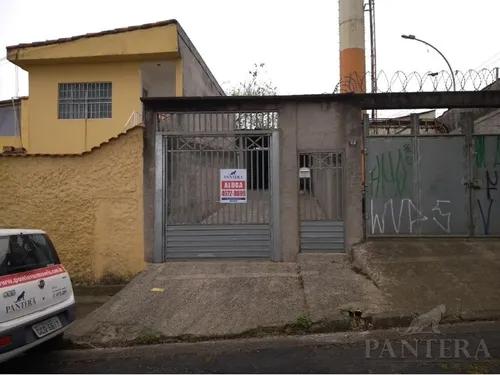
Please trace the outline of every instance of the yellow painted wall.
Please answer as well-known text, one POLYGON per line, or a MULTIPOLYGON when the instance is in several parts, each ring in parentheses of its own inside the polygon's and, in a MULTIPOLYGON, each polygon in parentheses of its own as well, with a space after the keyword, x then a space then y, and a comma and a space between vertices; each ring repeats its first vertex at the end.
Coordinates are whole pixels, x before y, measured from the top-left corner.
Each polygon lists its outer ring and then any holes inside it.
POLYGON ((54 242, 62 261, 69 271, 72 278, 76 283, 122 282, 128 280, 144 268, 143 213, 143 128, 135 128, 85 155, 64 156, 0 156, 0 179, 2 186, 0 197, 0 227, 40 228, 46 231, 54 242))
POLYGON ((5 146, 25 147, 28 154, 79 154, 99 145, 123 131, 133 112, 142 113, 142 87, 141 66, 146 62, 169 61, 175 64, 175 82, 165 82, 172 85, 171 95, 219 95, 218 85, 200 59, 186 43, 187 36, 180 37, 178 25, 174 22, 167 25, 98 35, 39 46, 8 47, 8 60, 29 71, 29 100, 23 100, 21 106, 21 139, 0 139, 0 150, 5 146), (58 83, 94 82, 108 82, 112 81, 112 119, 58 119, 58 83))
MULTIPOLYGON (((117 63, 38 65, 29 68, 29 100, 28 105, 21 108, 23 121, 25 120, 24 111, 28 111, 27 117, 29 132, 27 139, 29 153, 58 154, 84 152, 118 134, 123 130, 132 112, 142 112, 141 93, 141 80, 138 62, 121 62, 117 63), (112 82, 112 119, 58 119, 58 83, 71 83, 74 82, 112 82)), ((27 128, 23 122, 22 127, 27 128)))
POLYGON ((0 136, 0 152, 1 152, 4 146, 10 146, 17 147, 21 147, 21 138, 18 136, 0 136))
POLYGON ((22 98, 21 101, 21 137, 20 135, 22 145, 27 151, 29 147, 29 98, 22 98))
MULTIPOLYGON (((83 38, 40 46, 13 48, 8 48, 8 60, 29 71, 29 99, 22 102, 21 112, 22 144, 30 154, 76 154, 89 150, 121 132, 133 112, 143 113, 141 100, 142 90, 140 64, 146 61, 154 61, 159 59, 176 61, 179 57, 177 30, 177 23, 167 25, 83 38), (58 84, 77 82, 108 82, 112 81, 112 119, 88 119, 58 120, 58 84)), ((0 139, 0 151, 3 145, 13 145, 13 139, 0 139)), ((175 82, 177 92, 182 92, 182 81, 175 82)), ((21 140, 17 140, 16 145, 21 145, 21 140)))
POLYGON ((123 61, 125 56, 130 60, 135 58, 140 59, 146 59, 170 58, 178 55, 177 34, 177 27, 175 23, 168 25, 119 33, 108 34, 74 40, 65 42, 33 47, 15 48, 8 50, 8 59, 19 66, 28 66, 34 63, 51 63, 64 61, 68 62, 89 61, 123 61))

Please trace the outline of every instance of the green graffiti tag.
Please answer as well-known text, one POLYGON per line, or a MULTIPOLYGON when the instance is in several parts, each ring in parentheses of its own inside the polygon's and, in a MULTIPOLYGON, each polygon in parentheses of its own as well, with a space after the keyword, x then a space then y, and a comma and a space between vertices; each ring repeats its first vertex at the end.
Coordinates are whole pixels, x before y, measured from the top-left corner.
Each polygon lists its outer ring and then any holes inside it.
POLYGON ((496 147, 495 156, 495 160, 494 164, 495 166, 500 165, 500 136, 496 136, 496 147))
POLYGON ((485 155, 486 153, 485 140, 484 136, 476 136, 474 139, 475 162, 477 168, 482 168, 486 166, 485 163, 485 155))
POLYGON ((402 148, 392 151, 385 152, 375 156, 376 166, 369 173, 369 179, 368 183, 369 193, 372 198, 383 197, 402 197, 407 191, 409 177, 412 160, 412 152, 410 146, 405 144, 402 148))
POLYGON ((498 199, 494 199, 499 186, 499 172, 497 169, 500 164, 500 136, 475 136, 474 148, 475 152, 475 159, 477 171, 477 176, 481 176, 482 182, 475 193, 477 206, 476 212, 482 226, 482 234, 487 235, 494 234, 497 221, 495 219, 495 212, 497 212, 497 203, 498 199), (494 139, 495 146, 492 145, 494 139))

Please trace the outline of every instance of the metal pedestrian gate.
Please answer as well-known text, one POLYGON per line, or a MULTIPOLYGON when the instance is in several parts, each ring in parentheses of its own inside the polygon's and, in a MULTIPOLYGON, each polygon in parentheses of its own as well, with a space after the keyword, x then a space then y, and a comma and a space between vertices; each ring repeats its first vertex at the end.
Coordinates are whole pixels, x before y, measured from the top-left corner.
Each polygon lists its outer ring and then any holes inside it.
POLYGON ((273 247, 272 224, 272 191, 275 184, 277 168, 272 165, 277 163, 276 145, 277 141, 278 114, 274 112, 215 112, 211 113, 162 113, 158 123, 158 129, 162 136, 164 211, 164 258, 271 258, 273 247), (236 183, 223 181, 224 170, 230 177, 240 173, 242 179, 236 183), (228 193, 227 188, 239 188, 237 196, 223 200, 220 195, 228 193))
POLYGON ((300 237, 301 251, 331 251, 335 252, 344 251, 343 191, 343 152, 327 151, 325 152, 305 152, 299 153, 299 200, 300 222, 300 237))

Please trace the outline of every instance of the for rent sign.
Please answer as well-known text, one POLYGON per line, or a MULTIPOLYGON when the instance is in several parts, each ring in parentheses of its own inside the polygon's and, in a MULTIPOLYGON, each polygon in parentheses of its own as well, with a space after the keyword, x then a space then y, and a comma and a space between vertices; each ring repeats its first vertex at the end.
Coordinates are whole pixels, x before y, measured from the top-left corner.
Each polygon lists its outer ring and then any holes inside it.
POLYGON ((247 173, 246 169, 220 169, 220 203, 247 203, 247 173))

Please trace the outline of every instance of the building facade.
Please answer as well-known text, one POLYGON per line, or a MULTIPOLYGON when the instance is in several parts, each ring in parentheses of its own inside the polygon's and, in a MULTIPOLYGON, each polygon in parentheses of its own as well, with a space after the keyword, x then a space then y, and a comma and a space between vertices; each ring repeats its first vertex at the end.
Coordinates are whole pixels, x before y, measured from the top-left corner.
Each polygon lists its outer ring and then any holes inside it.
POLYGON ((149 96, 189 96, 224 95, 223 91, 177 21, 170 20, 161 22, 111 30, 67 38, 6 47, 8 60, 29 72, 29 96, 17 102, 18 113, 17 126, 11 127, 10 133, 4 131, 0 136, 0 150, 4 147, 24 148, 28 154, 80 154, 99 145, 127 129, 142 122, 142 104, 139 98, 149 96))
POLYGON ((0 199, 0 227, 31 227, 45 229, 53 240, 65 265, 76 283, 117 283, 127 281, 144 268, 143 161, 143 105, 140 97, 211 96, 225 95, 223 91, 197 51, 177 21, 171 20, 55 40, 7 47, 8 60, 29 72, 29 97, 17 98, 0 102, 0 177, 2 181, 2 195, 0 199))

